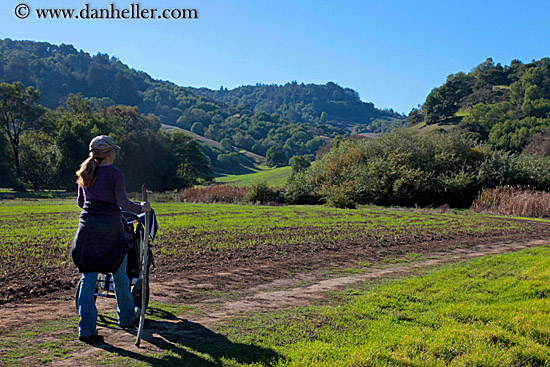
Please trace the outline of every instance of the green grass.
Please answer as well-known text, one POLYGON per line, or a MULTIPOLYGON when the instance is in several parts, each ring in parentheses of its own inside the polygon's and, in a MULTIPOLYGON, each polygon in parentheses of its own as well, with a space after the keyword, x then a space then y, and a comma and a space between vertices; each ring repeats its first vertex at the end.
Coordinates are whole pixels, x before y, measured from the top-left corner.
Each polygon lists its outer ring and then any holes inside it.
POLYGON ((5 195, 9 196, 13 196, 19 199, 63 199, 68 198, 74 196, 74 193, 68 192, 65 190, 45 190, 35 191, 31 190, 27 191, 15 191, 11 189, 5 188, 0 188, 0 200, 5 195))
POLYGON ((417 133, 424 134, 426 134, 434 131, 438 131, 442 129, 448 132, 457 128, 457 126, 456 125, 446 124, 434 124, 428 125, 427 126, 425 122, 421 122, 423 123, 416 124, 407 128, 407 129, 417 133))
POLYGON ((355 210, 346 210, 315 206, 298 206, 276 207, 226 204, 209 205, 201 204, 167 204, 159 207, 159 213, 172 213, 178 215, 159 216, 163 229, 160 240, 164 254, 169 255, 188 250, 200 251, 242 248, 269 245, 291 246, 306 243, 319 243, 345 241, 362 241, 374 238, 381 243, 388 243, 414 235, 427 236, 435 236, 447 233, 483 233, 496 229, 509 230, 521 228, 525 223, 503 221, 466 212, 462 214, 436 214, 424 212, 365 207, 355 210))
POLYGON ((463 109, 465 110, 460 110, 455 113, 455 116, 464 117, 469 115, 470 113, 470 109, 463 109))
POLYGON ((343 291, 332 305, 295 308, 287 311, 250 315, 227 324, 219 331, 235 342, 272 348, 281 357, 272 365, 279 366, 550 366, 550 248, 545 247, 504 255, 487 257, 449 266, 411 278, 364 285, 362 289, 343 291))
POLYGON ((84 349, 84 345, 78 341, 77 337, 78 333, 77 326, 78 322, 78 318, 74 317, 73 318, 36 323, 9 333, 3 334, 0 340, 0 366, 42 365, 66 358, 70 354, 84 349))
MULTIPOLYGON (((278 207, 224 204, 155 203, 154 207, 157 213, 160 226, 159 236, 155 243, 156 253, 160 256, 173 256, 189 251, 206 251, 275 245, 288 247, 298 244, 322 244, 326 242, 351 241, 360 242, 374 238, 381 243, 394 241, 414 235, 435 236, 447 233, 484 233, 495 229, 504 230, 515 230, 525 227, 526 223, 505 221, 468 212, 457 214, 438 214, 421 211, 363 207, 356 210, 346 210, 317 206, 292 206, 278 207)), ((71 264, 70 251, 72 242, 78 223, 79 209, 74 200, 34 200, 30 201, 11 201, 0 203, 0 231, 3 237, 0 243, 0 276, 7 274, 15 264, 23 269, 27 277, 43 268, 51 269, 60 268, 71 264)))
POLYGON ((258 166, 258 171, 253 173, 238 175, 226 175, 215 178, 215 181, 221 183, 226 183, 241 186, 245 186, 264 181, 270 186, 275 187, 281 187, 286 185, 289 176, 291 172, 291 168, 290 166, 274 168, 269 168, 265 166, 258 166))

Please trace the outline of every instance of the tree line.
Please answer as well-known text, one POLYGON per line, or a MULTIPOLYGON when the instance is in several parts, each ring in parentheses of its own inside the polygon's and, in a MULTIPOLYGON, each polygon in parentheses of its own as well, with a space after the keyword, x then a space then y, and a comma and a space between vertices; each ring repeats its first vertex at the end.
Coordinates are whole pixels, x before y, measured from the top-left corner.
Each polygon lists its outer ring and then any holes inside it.
POLYGON ((88 155, 88 144, 93 137, 99 135, 110 135, 122 148, 115 164, 125 172, 128 191, 137 191, 143 182, 151 189, 162 191, 190 186, 203 181, 211 180, 211 171, 208 159, 202 152, 196 141, 186 134, 180 132, 166 133, 161 131, 159 118, 151 114, 142 114, 137 107, 118 105, 103 107, 94 106, 89 100, 78 95, 71 94, 64 105, 55 109, 49 109, 38 104, 40 93, 33 87, 25 87, 20 82, 0 83, 0 157, 0 187, 31 188, 56 188, 76 190, 75 171, 88 155))
POLYGON ((258 84, 254 86, 243 86, 230 90, 222 87, 218 90, 212 90, 205 88, 192 89, 195 94, 204 95, 223 102, 234 105, 248 105, 256 112, 276 113, 283 118, 291 122, 301 122, 314 125, 327 124, 350 130, 357 128, 370 132, 379 132, 380 126, 373 122, 377 120, 387 122, 398 120, 401 127, 405 121, 403 117, 392 110, 382 110, 375 108, 374 104, 369 102, 362 102, 358 93, 350 88, 343 88, 333 82, 329 82, 324 85, 298 83, 294 81, 283 85, 266 85, 258 84))
POLYGON ((448 130, 440 129, 425 133, 399 128, 377 139, 336 139, 330 150, 308 168, 291 176, 285 196, 289 203, 314 203, 325 202, 338 207, 353 207, 358 204, 419 206, 448 204, 457 207, 469 207, 480 190, 504 185, 519 186, 545 191, 550 189, 550 58, 543 59, 525 64, 516 59, 507 67, 488 59, 469 72, 449 75, 445 83, 430 92, 423 105, 413 109, 407 117, 411 125, 423 123, 427 125, 453 126, 448 130))

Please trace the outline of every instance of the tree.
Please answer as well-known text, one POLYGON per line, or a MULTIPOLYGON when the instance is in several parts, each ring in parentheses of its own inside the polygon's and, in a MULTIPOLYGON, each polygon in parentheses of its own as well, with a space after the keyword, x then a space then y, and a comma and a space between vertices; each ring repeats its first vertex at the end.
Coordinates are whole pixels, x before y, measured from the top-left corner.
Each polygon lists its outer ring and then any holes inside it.
POLYGON ((292 168, 292 174, 305 171, 305 170, 311 166, 311 164, 305 157, 301 156, 295 156, 290 159, 290 164, 292 168))
POLYGON ((272 146, 267 150, 266 155, 266 163, 268 167, 279 166, 283 166, 287 164, 288 160, 288 158, 285 152, 282 147, 278 146, 272 146))
POLYGON ((499 62, 496 66, 491 58, 487 58, 486 61, 476 67, 473 73, 476 79, 476 85, 479 89, 479 87, 485 85, 509 85, 507 74, 499 62))
POLYGON ((217 159, 218 163, 223 166, 226 167, 237 167, 240 165, 240 161, 239 154, 236 152, 229 152, 231 153, 226 153, 218 154, 217 159))
POLYGON ((409 114, 407 118, 407 120, 411 126, 421 122, 424 121, 425 115, 424 117, 424 113, 422 110, 422 106, 420 105, 419 104, 418 108, 413 108, 409 114))
POLYGON ((234 151, 233 150, 232 144, 230 139, 228 138, 223 138, 220 142, 222 148, 227 151, 230 152, 234 151))
MULTIPOLYGON (((122 149, 118 155, 117 165, 124 173, 126 177, 126 183, 128 191, 138 191, 142 183, 146 183, 148 187, 154 190, 161 190, 166 181, 165 172, 171 169, 166 165, 168 161, 164 156, 159 134, 160 125, 159 118, 151 114, 147 115, 140 113, 137 107, 118 105, 107 108, 104 115, 108 133, 122 149), (143 169, 143 167, 155 167, 155 170, 149 169, 143 169)), ((174 176, 176 170, 171 168, 174 176)))
POLYGON ((488 104, 480 103, 473 106, 468 115, 464 117, 462 122, 460 123, 460 127, 474 134, 474 137, 482 141, 487 141, 492 128, 495 124, 508 120, 507 113, 511 108, 511 104, 508 102, 502 102, 497 104, 488 104))
POLYGON ((203 136, 204 134, 204 129, 203 125, 199 122, 195 122, 192 126, 190 131, 198 135, 203 136))
POLYGON ((472 78, 464 73, 458 73, 449 75, 445 84, 444 84, 438 88, 434 88, 428 96, 423 106, 426 122, 428 124, 432 124, 454 115, 458 110, 461 99, 470 94, 472 90, 472 78))
POLYGON ((320 123, 324 124, 325 123, 328 121, 328 116, 326 112, 324 110, 322 113, 321 111, 320 119, 320 123))
MULTIPOLYGON (((89 153, 88 146, 93 137, 99 135, 108 135, 110 132, 105 122, 104 117, 97 113, 93 112, 89 104, 88 100, 78 95, 71 94, 68 99, 65 107, 58 108, 53 114, 53 118, 55 126, 54 141, 62 157, 57 166, 55 176, 56 186, 71 189, 76 189, 75 180, 75 172, 78 167, 87 157, 89 153)), ((117 157, 118 163, 121 157, 117 157)), ((122 142, 117 142, 119 146, 122 142)))
POLYGON ((55 169, 61 159, 57 146, 55 145, 51 136, 44 132, 34 130, 26 133, 22 136, 20 149, 21 157, 22 178, 25 184, 31 184, 34 190, 44 187, 51 186, 51 181, 55 174, 55 169))
POLYGON ((15 172, 13 161, 11 158, 12 155, 8 140, 3 133, 0 133, 0 187, 12 187, 18 185, 16 177, 15 172))
POLYGON ((177 164, 177 170, 178 188, 183 188, 195 185, 199 180, 206 181, 210 181, 212 178, 212 171, 210 167, 208 159, 203 154, 197 142, 190 136, 182 132, 176 131, 169 134, 170 143, 170 147, 176 158, 177 164))
POLYGON ((40 97, 40 93, 33 87, 24 88, 23 84, 19 82, 15 82, 11 84, 5 83, 0 83, 0 123, 7 135, 13 151, 16 173, 19 178, 21 178, 21 169, 19 156, 19 152, 21 135, 26 131, 39 127, 40 120, 45 111, 43 107, 37 104, 37 101, 40 97))

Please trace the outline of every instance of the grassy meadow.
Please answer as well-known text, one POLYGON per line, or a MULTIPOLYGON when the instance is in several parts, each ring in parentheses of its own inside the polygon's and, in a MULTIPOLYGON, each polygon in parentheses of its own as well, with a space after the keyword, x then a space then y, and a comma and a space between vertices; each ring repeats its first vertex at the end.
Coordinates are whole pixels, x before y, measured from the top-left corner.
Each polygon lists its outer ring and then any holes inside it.
POLYGON ((425 272, 413 277, 362 285, 333 295, 330 305, 303 307, 285 311, 246 317, 223 326, 223 333, 236 342, 272 348, 282 357, 272 364, 279 366, 550 366, 550 247, 543 247, 510 254, 487 257, 443 267, 434 271, 425 272))
MULTIPOLYGON (((323 300, 306 307, 293 307, 274 312, 245 313, 208 327, 187 320, 204 312, 205 304, 174 304, 153 302, 148 312, 148 326, 159 334, 149 340, 156 348, 135 350, 119 341, 86 356, 86 364, 116 366, 504 366, 550 366, 550 247, 540 247, 509 254, 479 258, 403 276, 366 281, 324 296, 323 300)), ((154 203, 160 227, 159 237, 155 242, 155 257, 177 257, 190 252, 232 251, 273 246, 282 249, 307 244, 317 246, 373 240, 382 246, 390 246, 412 238, 444 240, 456 236, 529 232, 529 222, 504 220, 500 217, 482 215, 467 211, 440 213, 434 210, 418 210, 360 206, 356 211, 318 206, 286 206, 280 207, 226 204, 154 203)), ((42 269, 66 271, 70 258, 70 247, 80 212, 74 200, 15 200, 0 203, 0 230, 3 236, 0 254, 0 278, 24 268, 39 275, 42 269)), ((0 338, 0 366, 52 365, 77 359, 87 347, 75 340, 77 317, 52 321, 42 321, 15 330, 3 331, 0 338)), ((390 259, 385 263, 360 264, 354 269, 341 269, 348 274, 365 273, 377 267, 393 266, 390 259)), ((114 312, 102 312, 99 327, 116 329, 114 312)))
MULTIPOLYGON (((366 238, 374 238, 380 242, 387 242, 415 236, 439 236, 455 233, 482 233, 493 230, 518 230, 525 225, 519 222, 504 221, 468 212, 446 214, 424 211, 363 207, 356 210, 347 210, 316 206, 286 206, 280 207, 228 204, 155 203, 153 206, 157 214, 161 230, 155 245, 160 255, 167 256, 177 255, 189 251, 206 251, 214 249, 233 249, 271 245, 292 246, 296 244, 347 241, 359 241, 366 238)), ((70 262, 71 243, 78 224, 79 209, 75 200, 18 200, 3 202, 0 206, 0 231, 4 239, 0 244, 0 276, 5 276, 17 266, 26 273, 39 271, 40 267, 55 268, 70 262)))
POLYGON ((258 170, 254 173, 234 175, 225 175, 215 178, 215 182, 224 183, 240 186, 245 186, 264 181, 271 187, 280 187, 285 186, 291 173, 291 166, 273 168, 269 168, 265 166, 258 166, 258 170))

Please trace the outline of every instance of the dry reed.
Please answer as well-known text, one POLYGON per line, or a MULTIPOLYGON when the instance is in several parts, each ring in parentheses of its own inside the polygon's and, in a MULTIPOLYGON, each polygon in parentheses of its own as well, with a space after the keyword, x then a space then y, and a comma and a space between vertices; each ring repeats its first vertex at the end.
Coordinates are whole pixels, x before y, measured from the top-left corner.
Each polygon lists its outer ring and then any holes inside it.
POLYGON ((186 188, 180 195, 180 199, 182 202, 201 203, 239 203, 248 201, 250 191, 250 187, 246 186, 218 185, 212 185, 210 186, 196 187, 186 188))
POLYGON ((493 189, 485 189, 481 191, 476 199, 473 203, 471 209, 477 212, 489 213, 501 215, 507 215, 527 217, 550 217, 550 193, 542 191, 538 191, 528 188, 520 188, 508 186, 501 186, 493 189))

